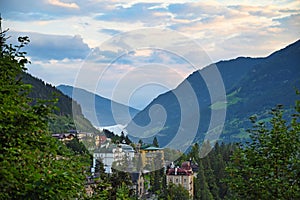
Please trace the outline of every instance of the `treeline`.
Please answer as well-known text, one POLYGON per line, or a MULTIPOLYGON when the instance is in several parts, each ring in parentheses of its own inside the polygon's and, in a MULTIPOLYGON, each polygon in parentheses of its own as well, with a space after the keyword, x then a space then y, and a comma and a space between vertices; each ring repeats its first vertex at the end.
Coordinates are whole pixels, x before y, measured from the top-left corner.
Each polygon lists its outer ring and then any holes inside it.
POLYGON ((212 148, 209 142, 205 142, 202 146, 195 144, 189 154, 186 155, 186 159, 190 158, 196 163, 198 167, 198 171, 196 176, 194 179, 194 199, 200 200, 217 199, 224 199, 229 196, 228 190, 229 190, 228 186, 224 181, 226 174, 225 170, 230 160, 230 157, 233 153, 237 146, 233 144, 217 143, 212 148))
POLYGON ((48 118, 50 132, 55 133, 61 133, 76 129, 87 132, 98 133, 99 131, 93 127, 93 125, 84 117, 82 113, 81 106, 76 102, 66 95, 65 95, 60 91, 50 84, 46 83, 42 80, 35 77, 23 71, 20 77, 23 83, 29 85, 31 88, 28 93, 28 97, 31 99, 30 104, 35 105, 39 102, 49 106, 53 106, 54 105, 52 113, 48 118))
POLYGON ((42 80, 35 77, 25 72, 23 72, 21 77, 23 83, 31 85, 31 89, 28 95, 29 97, 33 99, 33 104, 35 104, 37 100, 46 100, 51 101, 49 100, 57 99, 56 105, 58 109, 54 110, 55 114, 60 115, 72 115, 73 111, 73 109, 80 111, 81 111, 80 105, 72 100, 71 98, 65 95, 60 91, 50 84, 46 83, 42 80), (72 102, 73 103, 73 107, 75 108, 72 108, 72 102))

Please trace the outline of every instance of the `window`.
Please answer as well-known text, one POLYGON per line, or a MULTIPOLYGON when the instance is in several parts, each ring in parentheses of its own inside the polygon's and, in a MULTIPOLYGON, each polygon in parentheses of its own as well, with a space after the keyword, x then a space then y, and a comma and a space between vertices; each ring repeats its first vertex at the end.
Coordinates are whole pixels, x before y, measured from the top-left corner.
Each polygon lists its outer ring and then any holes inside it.
POLYGON ((184 179, 184 183, 188 182, 187 181, 185 177, 184 179))
POLYGON ((176 183, 178 183, 178 178, 176 178, 176 183))

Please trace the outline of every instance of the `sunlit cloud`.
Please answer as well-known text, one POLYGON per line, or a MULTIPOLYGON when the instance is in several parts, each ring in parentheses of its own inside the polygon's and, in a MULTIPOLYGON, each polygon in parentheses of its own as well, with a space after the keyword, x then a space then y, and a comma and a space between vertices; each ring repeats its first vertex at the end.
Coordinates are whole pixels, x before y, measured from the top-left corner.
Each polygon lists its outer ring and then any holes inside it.
POLYGON ((52 5, 66 8, 79 9, 79 6, 75 3, 66 3, 59 0, 48 0, 48 3, 52 5))

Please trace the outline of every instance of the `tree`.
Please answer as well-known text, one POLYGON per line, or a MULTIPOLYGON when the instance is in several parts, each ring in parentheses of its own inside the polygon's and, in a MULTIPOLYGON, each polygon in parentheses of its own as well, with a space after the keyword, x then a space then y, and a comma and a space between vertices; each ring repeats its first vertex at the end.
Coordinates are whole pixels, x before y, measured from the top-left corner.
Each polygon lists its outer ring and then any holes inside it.
POLYGON ((227 180, 231 190, 239 199, 300 199, 300 129, 299 118, 300 104, 297 100, 295 113, 290 118, 290 123, 287 123, 283 118, 283 109, 280 105, 271 111, 272 118, 269 123, 256 121, 256 117, 252 117, 251 120, 254 124, 253 129, 250 130, 252 140, 251 144, 243 145, 235 151, 230 164, 226 170, 229 176, 227 180))
POLYGON ((117 197, 118 189, 120 189, 120 191, 118 192, 124 191, 126 188, 126 191, 130 191, 129 195, 130 196, 134 196, 133 191, 128 190, 130 189, 128 188, 132 188, 133 184, 131 180, 131 177, 129 173, 124 171, 120 171, 116 166, 113 166, 112 169, 113 172, 111 176, 110 177, 110 181, 112 188, 111 195, 111 199, 116 199, 117 197))
POLYGON ((83 143, 79 141, 80 140, 76 137, 70 141, 66 142, 66 146, 72 150, 75 154, 80 154, 84 155, 85 154, 89 154, 89 152, 83 143))
POLYGON ((22 47, 29 43, 29 37, 18 37, 19 45, 14 46, 6 44, 5 31, 0 31, 1 50, 0 55, 0 135, 1 139, 0 150, 1 151, 0 158, 1 165, 0 172, 0 199, 60 199, 81 198, 85 196, 84 184, 85 182, 85 176, 84 172, 89 163, 83 163, 77 161, 83 156, 79 155, 75 155, 62 143, 52 137, 48 130, 48 117, 52 110, 48 102, 44 101, 31 106, 32 99, 27 96, 30 90, 31 86, 23 83, 21 79, 21 75, 26 69, 25 65, 30 61, 25 57, 26 53, 21 51, 22 47))
POLYGON ((195 180, 195 199, 207 200, 211 200, 213 199, 213 195, 211 193, 209 189, 208 183, 206 182, 206 178, 204 173, 204 169, 201 160, 199 163, 199 171, 195 180))
POLYGON ((156 137, 154 137, 152 144, 154 147, 159 147, 159 145, 158 141, 156 137))
POLYGON ((139 139, 138 144, 140 144, 142 147, 143 143, 142 139, 139 139))
POLYGON ((130 193, 129 188, 124 184, 126 183, 122 183, 120 187, 117 190, 116 196, 116 200, 127 200, 134 199, 130 197, 129 194, 130 193))
POLYGON ((190 197, 189 193, 183 186, 179 184, 180 185, 174 185, 176 184, 169 183, 167 190, 166 198, 164 199, 171 200, 186 200, 190 199, 190 197))

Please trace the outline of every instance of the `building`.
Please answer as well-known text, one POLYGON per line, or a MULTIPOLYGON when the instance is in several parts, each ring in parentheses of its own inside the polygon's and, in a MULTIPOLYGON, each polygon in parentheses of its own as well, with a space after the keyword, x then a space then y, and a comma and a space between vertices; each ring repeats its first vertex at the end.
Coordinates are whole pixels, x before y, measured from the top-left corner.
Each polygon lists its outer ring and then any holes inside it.
POLYGON ((140 155, 142 164, 141 169, 148 170, 150 171, 163 168, 164 164, 164 152, 162 148, 155 147, 151 146, 142 146, 139 150, 140 155), (153 168, 154 166, 154 170, 153 168))
POLYGON ((107 143, 107 144, 105 147, 96 149, 93 154, 93 167, 95 168, 96 163, 96 159, 100 159, 103 163, 104 165, 105 173, 112 173, 112 166, 113 162, 121 161, 124 157, 125 154, 122 149, 120 145, 112 144, 107 143))
POLYGON ((59 139, 61 141, 68 141, 73 140, 76 136, 75 134, 71 133, 59 133, 55 134, 52 134, 52 137, 59 139))
POLYGON ((107 141, 107 137, 103 134, 99 135, 96 135, 95 137, 95 141, 96 147, 98 147, 103 144, 107 141))
POLYGON ((135 152, 132 146, 125 144, 120 144, 119 146, 121 147, 123 152, 125 153, 125 157, 130 160, 132 160, 134 158, 135 152))
MULTIPOLYGON (((100 159, 103 162, 106 174, 107 173, 112 173, 112 169, 111 169, 114 162, 122 161, 122 160, 126 159, 129 161, 131 161, 134 157, 135 153, 133 148, 129 145, 125 144, 112 144, 108 142, 105 144, 101 145, 101 148, 96 149, 93 154, 94 161, 93 162, 94 164, 96 161, 96 159, 100 159)), ((95 163, 94 165, 93 167, 95 167, 95 163)))
POLYGON ((169 166, 167 170, 167 174, 166 178, 167 180, 167 184, 173 183, 174 184, 178 185, 182 185, 189 193, 192 198, 194 194, 193 179, 193 171, 190 162, 183 162, 181 168, 172 166, 169 166))
POLYGON ((131 179, 133 184, 133 191, 134 189, 136 196, 139 198, 143 198, 141 197, 145 194, 144 181, 145 183, 144 176, 141 172, 133 172, 129 175, 131 175, 131 179))

